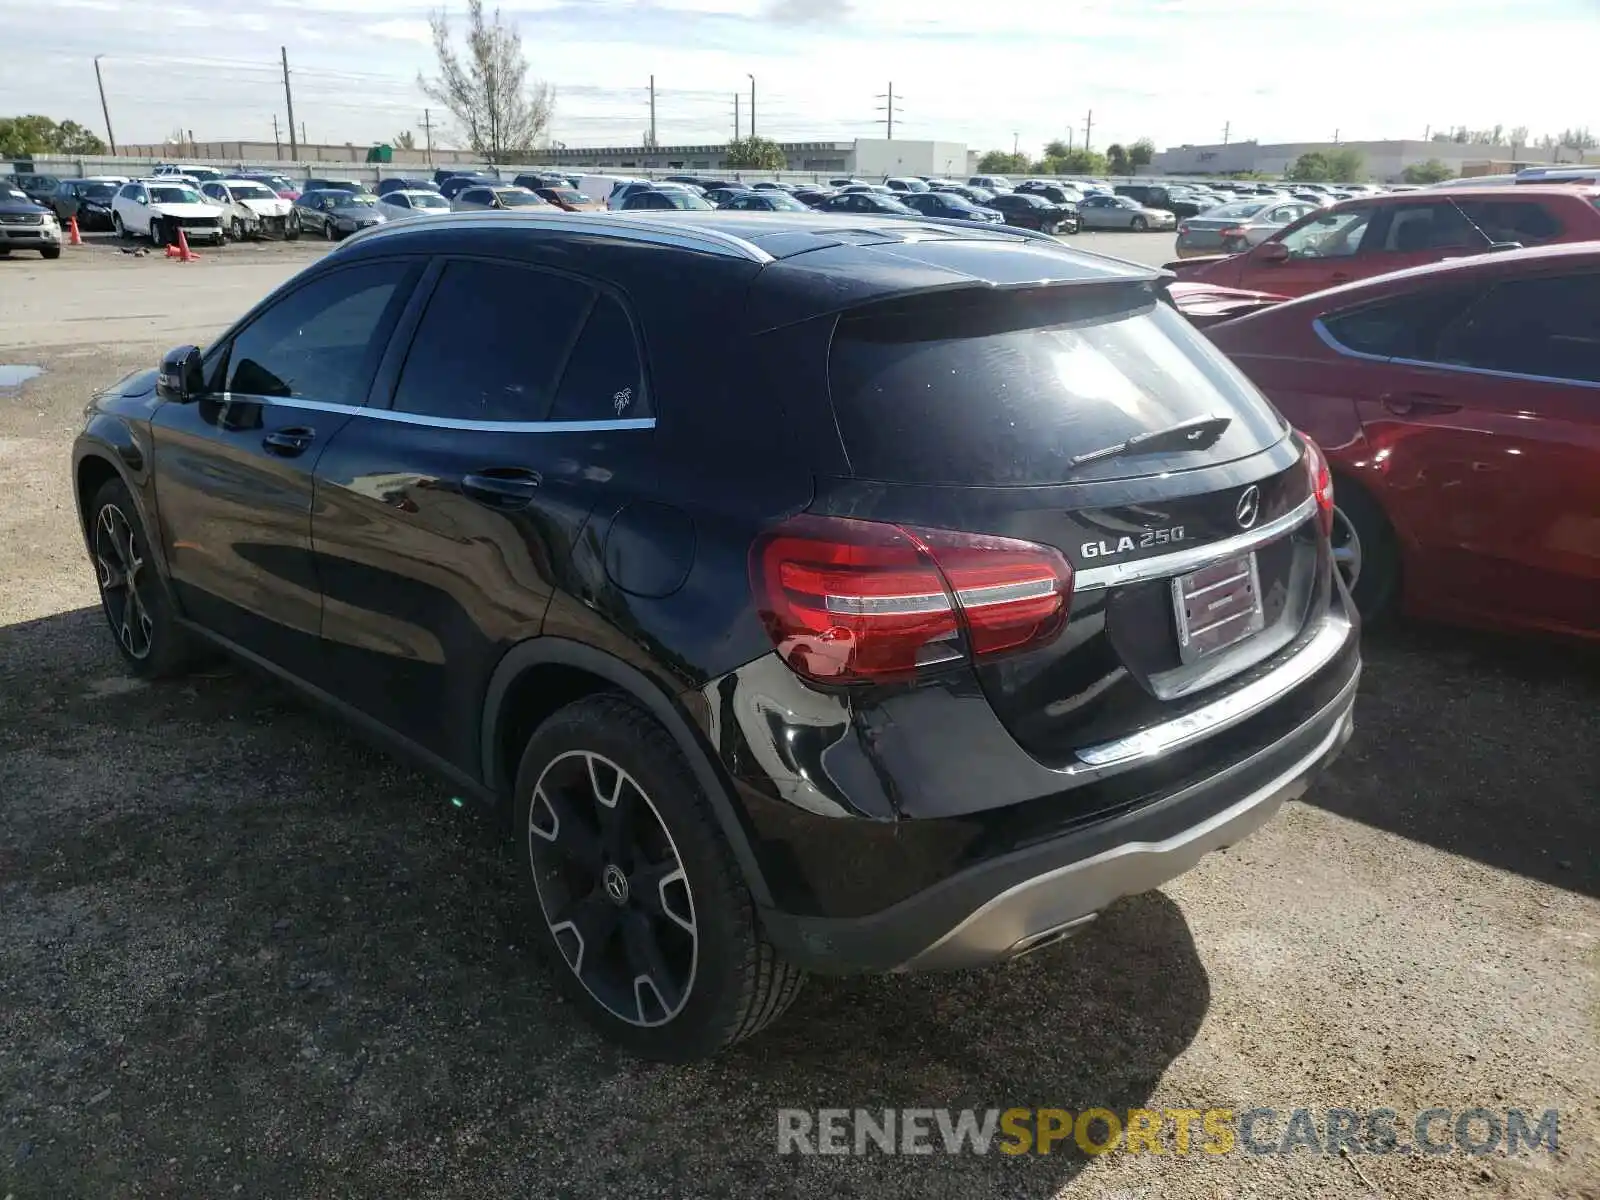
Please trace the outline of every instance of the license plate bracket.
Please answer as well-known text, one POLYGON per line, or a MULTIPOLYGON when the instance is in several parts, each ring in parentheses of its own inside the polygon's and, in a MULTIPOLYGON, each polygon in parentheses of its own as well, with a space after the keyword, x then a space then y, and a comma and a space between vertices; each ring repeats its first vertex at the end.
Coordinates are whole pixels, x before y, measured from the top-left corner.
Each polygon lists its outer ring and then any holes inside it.
POLYGON ((1257 556, 1252 552, 1173 578, 1171 585, 1180 660, 1187 664, 1212 655, 1260 631, 1265 623, 1257 556))

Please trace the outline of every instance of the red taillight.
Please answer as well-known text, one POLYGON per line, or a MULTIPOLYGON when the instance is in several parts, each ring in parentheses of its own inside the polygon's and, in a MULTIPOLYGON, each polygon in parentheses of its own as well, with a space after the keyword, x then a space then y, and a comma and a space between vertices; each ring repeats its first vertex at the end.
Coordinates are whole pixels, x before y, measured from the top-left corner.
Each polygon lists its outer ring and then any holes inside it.
POLYGON ((1333 523, 1334 497, 1333 483, 1328 462, 1318 446, 1309 436, 1299 433, 1305 448, 1304 458, 1312 491, 1317 501, 1319 525, 1325 535, 1331 535, 1333 523))
POLYGON ((1224 240, 1233 238, 1242 239, 1247 236, 1247 232, 1243 227, 1237 226, 1222 228, 1219 236, 1224 240))
POLYGON ((1053 638, 1065 622, 1071 587, 1071 566, 1052 548, 1011 539, 842 518, 801 515, 763 536, 752 552, 752 575, 763 619, 783 659, 799 674, 825 683, 880 682, 909 677, 923 667, 1015 650, 1053 638))
POLYGON ((1177 228, 1178 235, 1183 236, 1187 235, 1189 232, 1189 225, 1180 223, 1177 228))

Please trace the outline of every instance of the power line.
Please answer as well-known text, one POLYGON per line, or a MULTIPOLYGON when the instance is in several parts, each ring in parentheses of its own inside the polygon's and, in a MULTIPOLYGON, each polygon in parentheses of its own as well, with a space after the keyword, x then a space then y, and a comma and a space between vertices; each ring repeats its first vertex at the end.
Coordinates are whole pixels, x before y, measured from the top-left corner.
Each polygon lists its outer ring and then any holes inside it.
POLYGON ((887 94, 878 94, 876 98, 887 100, 886 105, 878 105, 876 110, 885 112, 886 140, 892 140, 894 126, 896 99, 893 84, 891 80, 888 84, 887 94))

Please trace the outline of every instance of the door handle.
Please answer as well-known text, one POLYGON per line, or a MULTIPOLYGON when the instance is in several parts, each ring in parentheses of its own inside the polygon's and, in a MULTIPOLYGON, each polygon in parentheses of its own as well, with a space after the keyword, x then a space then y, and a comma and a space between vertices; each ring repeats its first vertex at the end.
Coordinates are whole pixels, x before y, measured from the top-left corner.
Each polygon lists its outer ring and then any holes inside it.
POLYGON ((1459 411, 1462 406, 1447 400, 1441 394, 1421 391, 1393 393, 1383 395, 1379 400, 1386 410, 1397 416, 1439 415, 1459 411))
POLYGON ((1334 283, 1340 283, 1349 281, 1352 277, 1348 272, 1330 272, 1329 279, 1334 283))
POLYGON ((288 427, 268 433, 263 439, 262 445, 269 452, 282 457, 294 457, 304 452, 315 438, 315 430, 308 427, 288 427))
POLYGON ((489 468, 482 471, 465 475, 461 481, 461 489, 464 494, 490 507, 505 510, 525 509, 532 502, 542 481, 540 473, 523 468, 489 468))

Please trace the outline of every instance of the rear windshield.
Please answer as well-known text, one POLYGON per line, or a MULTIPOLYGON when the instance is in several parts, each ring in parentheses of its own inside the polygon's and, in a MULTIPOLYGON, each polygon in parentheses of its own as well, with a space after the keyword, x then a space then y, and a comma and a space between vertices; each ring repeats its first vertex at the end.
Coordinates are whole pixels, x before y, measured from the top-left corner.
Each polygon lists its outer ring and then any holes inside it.
POLYGON ((1282 437, 1282 421, 1239 371, 1168 305, 1158 303, 1144 286, 1066 287, 1003 293, 958 293, 875 306, 840 318, 831 350, 830 385, 835 414, 852 470, 858 477, 897 482, 972 485, 1028 485, 1127 477, 1210 465, 1256 453, 1282 437), (1217 414, 1233 420, 1216 444, 1201 452, 1128 455, 1069 468, 1071 458, 1188 420, 1217 414))

